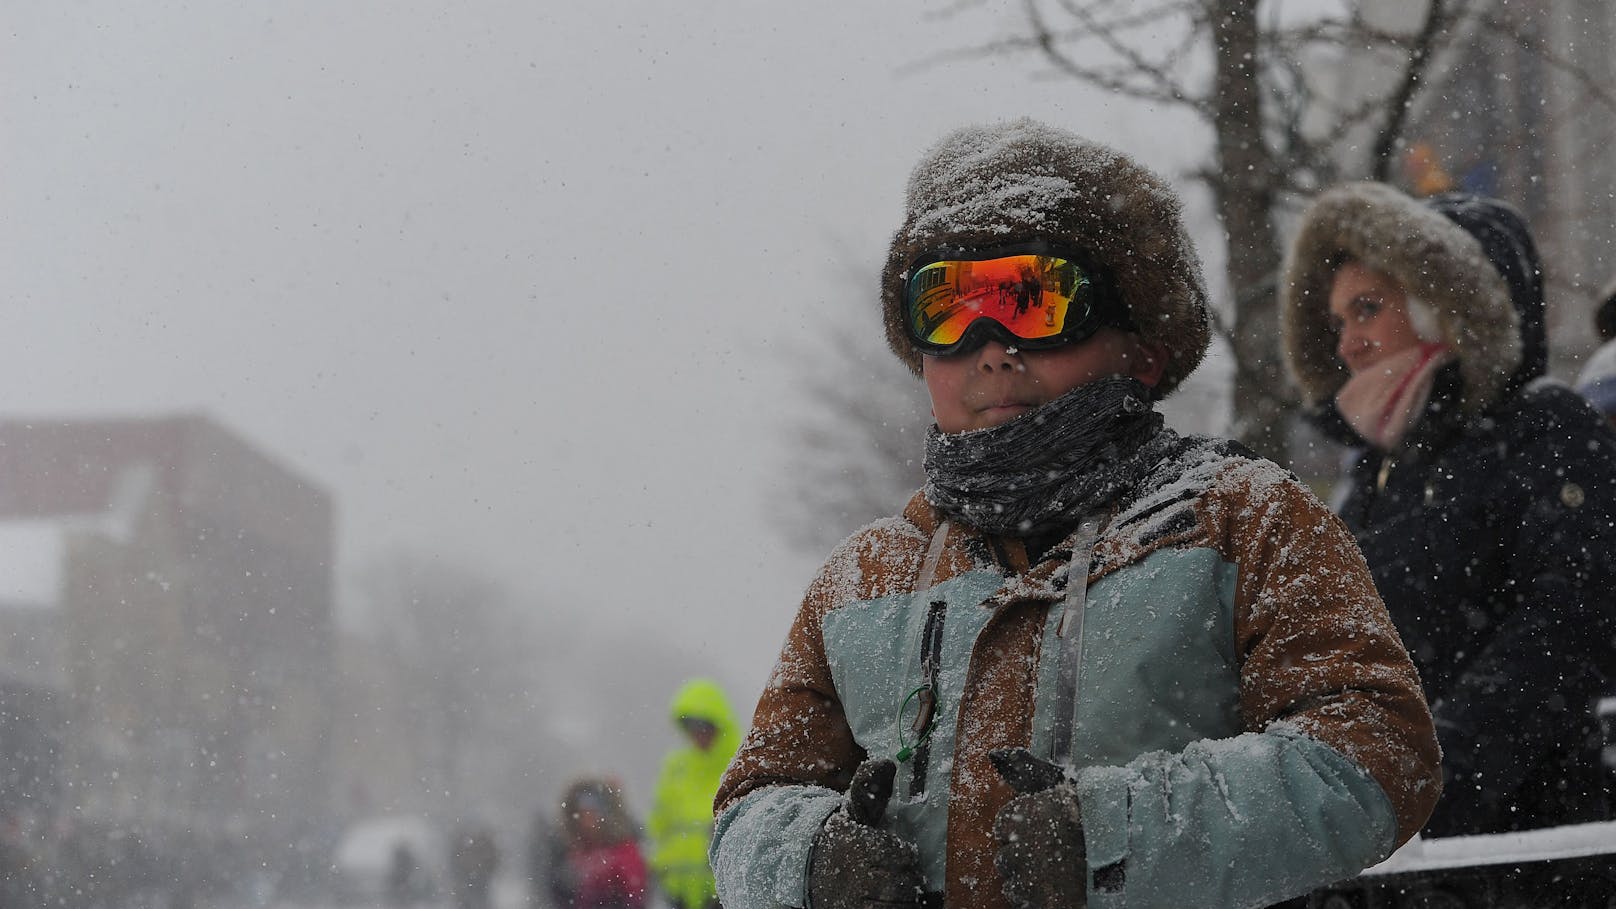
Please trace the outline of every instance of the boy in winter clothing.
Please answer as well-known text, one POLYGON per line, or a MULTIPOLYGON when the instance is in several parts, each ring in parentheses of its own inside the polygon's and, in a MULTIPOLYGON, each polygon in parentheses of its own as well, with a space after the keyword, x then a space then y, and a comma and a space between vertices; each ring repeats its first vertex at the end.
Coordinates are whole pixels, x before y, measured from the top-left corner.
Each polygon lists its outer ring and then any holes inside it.
POLYGON ((719 791, 712 859, 726 907, 1101 907, 1263 906, 1353 874, 1383 857, 1420 827, 1440 791, 1434 731, 1413 670, 1347 530, 1292 476, 1221 441, 1178 436, 1152 408, 1200 362, 1209 340, 1200 266, 1180 223, 1177 200, 1158 178, 1119 153, 1033 121, 958 130, 931 150, 916 168, 883 276, 882 297, 890 346, 927 383, 936 422, 926 441, 927 486, 899 514, 858 531, 835 552, 807 592, 745 740, 719 791))
POLYGON ((660 888, 674 909, 709 909, 718 905, 714 879, 706 857, 713 824, 712 802, 723 771, 734 755, 741 735, 722 687, 709 679, 694 679, 682 685, 669 706, 674 721, 689 744, 671 751, 664 760, 647 824, 652 846, 651 864, 660 888))
POLYGON ((1429 836, 1509 831, 1605 818, 1608 811, 1592 702, 1616 689, 1616 496, 1616 436, 1569 388, 1541 380, 1547 363, 1542 272, 1529 231, 1520 215, 1496 200, 1452 193, 1419 202, 1384 184, 1358 183, 1326 191, 1307 209, 1287 261, 1282 293, 1287 359, 1312 407, 1311 416, 1327 433, 1361 449, 1340 514, 1359 540, 1373 575, 1426 686, 1444 753, 1445 793, 1424 831, 1429 836))

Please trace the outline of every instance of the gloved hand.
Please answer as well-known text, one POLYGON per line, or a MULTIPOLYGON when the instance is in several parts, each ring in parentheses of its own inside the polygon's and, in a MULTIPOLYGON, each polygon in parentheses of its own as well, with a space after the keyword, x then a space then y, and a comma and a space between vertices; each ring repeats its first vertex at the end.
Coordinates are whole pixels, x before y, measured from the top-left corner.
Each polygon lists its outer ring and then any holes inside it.
POLYGON ((892 792, 896 766, 891 760, 867 760, 856 769, 843 806, 829 817, 815 838, 809 870, 809 909, 920 909, 923 884, 917 848, 891 832, 879 828, 892 792))
POLYGON ((1001 776, 1018 794, 997 813, 993 834, 999 846, 994 865, 1003 879, 1003 894, 1015 909, 1082 909, 1086 906, 1088 868, 1080 808, 1075 787, 1067 781, 1060 768, 1031 754, 1024 748, 994 750, 989 756, 1001 776))

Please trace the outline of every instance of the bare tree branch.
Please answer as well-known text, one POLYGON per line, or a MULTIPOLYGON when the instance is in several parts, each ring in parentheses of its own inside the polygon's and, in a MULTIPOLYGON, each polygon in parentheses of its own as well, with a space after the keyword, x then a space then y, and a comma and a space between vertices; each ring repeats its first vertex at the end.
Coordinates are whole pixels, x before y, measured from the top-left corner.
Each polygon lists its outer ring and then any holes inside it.
POLYGON ((1600 102, 1610 111, 1616 112, 1616 97, 1605 84, 1594 78, 1589 72, 1569 61, 1543 41, 1532 37, 1513 25, 1490 14, 1480 17, 1481 25, 1489 31, 1507 37, 1520 47, 1536 55, 1553 68, 1572 77, 1589 95, 1600 102))
POLYGON ((1410 48, 1408 60, 1399 84, 1390 98, 1387 117, 1373 145, 1372 170, 1375 179, 1384 181, 1389 177, 1394 148, 1401 136, 1415 93, 1424 77, 1438 44, 1438 38, 1449 23, 1445 14, 1445 0, 1430 0, 1425 21, 1410 48))
POLYGON ((1295 48, 1301 48, 1317 44, 1365 49, 1379 46, 1406 52, 1417 43, 1417 39, 1407 34, 1372 27, 1356 13, 1350 17, 1342 19, 1328 19, 1306 25, 1274 29, 1269 34, 1275 43, 1295 48))
POLYGON ((966 59, 978 59, 1003 55, 1008 52, 1032 50, 1041 52, 1063 77, 1075 79, 1103 90, 1154 103, 1183 105, 1199 110, 1199 103, 1194 99, 1177 97, 1139 86, 1127 80, 1132 71, 1130 67, 1101 68, 1080 66, 1058 48, 1062 38, 1053 34, 1037 34, 990 42, 976 47, 948 49, 900 67, 899 73, 919 72, 941 65, 952 65, 966 59))
POLYGON ((1062 51, 1056 38, 1046 26, 1034 0, 1026 0, 1026 7, 1034 32, 1033 40, 1046 59, 1067 75, 1106 90, 1151 101, 1184 105, 1207 117, 1211 113, 1204 99, 1192 97, 1167 80, 1167 88, 1162 88, 1160 79, 1151 79, 1159 84, 1155 90, 1141 88, 1126 80, 1126 74, 1139 74, 1138 67, 1128 66, 1112 71, 1080 66, 1062 51))
MULTIPOLYGON (((1072 0, 1057 0, 1070 14, 1077 18, 1080 24, 1091 30, 1098 39, 1148 80, 1155 83, 1158 91, 1175 98, 1189 99, 1189 93, 1180 85, 1159 65, 1148 60, 1133 47, 1119 37, 1115 24, 1102 22, 1083 5, 1072 0)), ((1037 0, 1025 0, 1030 15, 1037 19, 1037 0)))
POLYGON ((966 10, 987 5, 988 0, 957 0, 949 6, 934 11, 935 17, 940 19, 953 17, 966 10))
MULTIPOLYGON (((1226 316, 1216 307, 1208 307, 1213 333, 1227 344, 1231 350, 1240 350, 1238 327, 1230 322, 1226 316)), ((1235 294, 1235 308, 1237 313, 1242 305, 1249 305, 1266 294, 1273 294, 1277 287, 1278 273, 1272 273, 1257 285, 1239 290, 1235 294)), ((1253 364, 1246 358, 1236 356, 1232 358, 1237 379, 1252 383, 1267 381, 1267 375, 1254 368, 1253 364)), ((1293 403, 1297 400, 1288 387, 1282 387, 1274 390, 1276 394, 1288 403, 1293 403)))
POLYGON ((1277 164, 1281 183, 1287 191, 1299 195, 1310 195, 1337 181, 1339 168, 1334 151, 1357 128, 1381 115, 1386 103, 1385 95, 1373 95, 1350 107, 1344 107, 1319 100, 1314 102, 1328 112, 1332 126, 1327 132, 1311 137, 1299 137, 1295 143, 1281 150, 1277 164))
MULTIPOLYGON (((1178 16, 1196 17, 1201 4, 1196 0, 1171 0, 1152 7, 1141 9, 1123 8, 1124 14, 1105 22, 1105 28, 1115 34, 1147 27, 1153 27, 1178 16)), ((1061 40, 1075 40, 1094 36, 1088 27, 1084 26, 1056 32, 1057 38, 1061 40)))
MULTIPOLYGON (((963 59, 977 59, 1000 56, 1008 52, 1042 50, 1046 39, 1057 44, 1081 42, 1096 37, 1086 28, 1073 28, 1061 30, 1049 30, 1047 36, 1014 36, 967 47, 946 48, 900 67, 899 72, 923 71, 937 66, 956 63, 963 59)), ((1197 0, 1174 0, 1157 7, 1137 12, 1133 15, 1114 20, 1113 28, 1119 31, 1158 24, 1176 15, 1189 14, 1198 7, 1197 0)), ((940 12, 937 18, 947 18, 977 3, 967 0, 951 8, 940 12)))

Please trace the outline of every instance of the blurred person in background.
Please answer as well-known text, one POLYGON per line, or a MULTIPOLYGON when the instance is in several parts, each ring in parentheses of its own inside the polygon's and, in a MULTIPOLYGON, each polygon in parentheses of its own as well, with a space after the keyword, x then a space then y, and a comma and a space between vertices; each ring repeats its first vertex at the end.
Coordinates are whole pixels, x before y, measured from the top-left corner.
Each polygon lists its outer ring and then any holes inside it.
POLYGON ((1616 683, 1616 435, 1570 388, 1543 380, 1547 363, 1542 268, 1526 222, 1511 207, 1490 198, 1452 193, 1418 201, 1386 184, 1356 183, 1326 191, 1305 211, 1289 253, 1281 286, 1286 356, 1316 423, 1326 434, 1363 452, 1348 472, 1340 514, 1358 540, 1389 611, 1422 677, 1443 750, 1444 792, 1424 831, 1428 837, 1503 832, 1608 818, 1593 703, 1616 683))
POLYGON ((635 825, 623 804, 620 788, 609 780, 585 778, 572 783, 562 797, 556 834, 551 841, 558 847, 555 854, 547 858, 549 894, 557 909, 645 909, 650 878, 636 835, 635 825))
POLYGON ((46 901, 37 871, 44 870, 36 867, 35 851, 19 817, 11 812, 0 816, 0 909, 33 905, 43 905, 46 901))
POLYGON ((426 874, 414 852, 407 843, 400 841, 394 845, 390 858, 386 882, 386 888, 389 904, 397 909, 414 905, 424 900, 430 889, 426 874))
POLYGON ((713 826, 713 803, 722 776, 739 745, 739 730, 723 690, 712 680, 694 679, 680 688, 671 703, 672 718, 689 744, 671 751, 664 760, 648 825, 653 850, 651 862, 659 888, 675 909, 707 909, 718 906, 717 892, 707 853, 713 826))
POLYGON ((553 893, 549 894, 550 901, 545 900, 554 871, 565 859, 565 843, 559 823, 553 825, 545 811, 537 809, 533 815, 526 844, 526 871, 529 889, 529 904, 532 909, 539 909, 559 900, 553 893))
POLYGON ((499 862, 499 853, 492 834, 489 830, 480 827, 462 832, 455 837, 455 846, 450 856, 450 874, 453 882, 455 906, 459 909, 488 909, 491 883, 499 862))
POLYGON ((1595 328, 1603 344, 1591 356, 1579 375, 1576 385, 1577 391, 1593 405, 1612 425, 1616 428, 1616 281, 1613 281, 1604 291, 1595 313, 1595 328))

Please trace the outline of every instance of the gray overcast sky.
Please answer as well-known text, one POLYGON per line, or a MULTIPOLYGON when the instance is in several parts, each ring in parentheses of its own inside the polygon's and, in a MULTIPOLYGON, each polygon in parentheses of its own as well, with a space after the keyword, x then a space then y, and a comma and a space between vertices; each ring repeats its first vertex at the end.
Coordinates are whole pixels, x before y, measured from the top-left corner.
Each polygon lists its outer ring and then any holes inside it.
POLYGON ((445 552, 561 609, 661 628, 728 678, 759 685, 817 558, 789 552, 767 513, 766 496, 782 494, 782 452, 796 397, 782 338, 813 326, 801 313, 848 293, 844 266, 874 268, 898 219, 906 171, 930 142, 961 123, 1030 114, 1120 146, 1174 177, 1204 143, 1168 132, 1163 118, 1040 75, 1031 58, 972 61, 899 72, 940 49, 969 46, 1017 24, 1017 3, 938 20, 919 0, 813 3, 699 2, 143 2, 7 3, 0 43, 0 285, 6 304, 0 403, 4 416, 93 416, 205 411, 334 491, 340 507, 343 572, 395 543, 445 552), (864 262, 836 263, 840 248, 861 250, 864 262))

